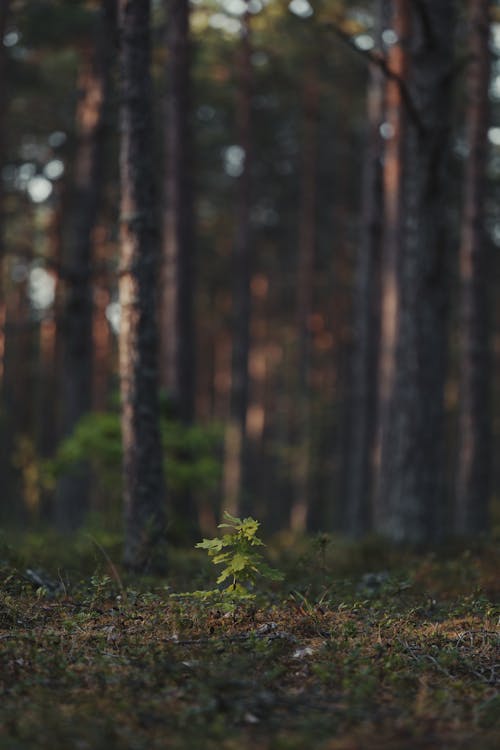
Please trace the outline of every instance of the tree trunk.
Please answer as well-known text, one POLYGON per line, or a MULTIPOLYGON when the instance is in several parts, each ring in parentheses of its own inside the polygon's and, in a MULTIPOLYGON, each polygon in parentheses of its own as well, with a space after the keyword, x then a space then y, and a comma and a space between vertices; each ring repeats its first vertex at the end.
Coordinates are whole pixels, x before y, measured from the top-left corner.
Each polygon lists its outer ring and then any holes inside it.
MULTIPOLYGON (((168 52, 166 108, 166 146, 165 203, 163 218, 163 260, 160 308, 161 312, 161 360, 160 375, 162 387, 169 396, 172 414, 185 425, 191 424, 194 417, 195 383, 195 352, 193 314, 194 252, 194 221, 192 171, 192 159, 193 145, 191 136, 190 109, 190 67, 189 0, 166 0, 167 20, 167 48, 168 52)), ((198 536, 197 514, 192 491, 174 492, 170 491, 170 497, 175 523, 191 537, 198 536)))
MULTIPOLYGON (((455 2, 450 0, 440 2, 395 0, 395 24, 402 59, 408 58, 399 75, 404 88, 392 81, 389 86, 398 85, 400 105, 405 106, 406 129, 401 152, 385 159, 386 215, 388 235, 383 259, 380 391, 380 461, 375 511, 375 529, 395 540, 420 543, 434 540, 443 533, 444 486, 443 481, 443 397, 447 340, 448 267, 447 263, 446 214, 447 168, 449 145, 455 2), (407 55, 401 48, 407 44, 407 55)), ((389 136, 394 141, 392 150, 401 146, 397 126, 389 136)))
MULTIPOLYGON (((0 178, 0 477, 6 493, 10 482, 10 470, 8 464, 8 456, 11 452, 11 430, 8 423, 8 408, 6 397, 4 378, 5 373, 6 303, 7 286, 5 281, 6 255, 4 227, 4 202, 3 179, 0 178)), ((6 155, 5 130, 7 80, 6 67, 7 49, 3 42, 7 26, 7 21, 10 5, 10 0, 0 0, 0 171, 5 164, 6 155)))
POLYGON ((490 2, 486 0, 469 0, 471 61, 468 68, 467 87, 467 134, 469 153, 465 176, 464 208, 460 254, 461 298, 460 321, 461 348, 460 369, 459 440, 456 494, 455 530, 459 535, 472 535, 487 531, 489 524, 489 511, 488 507, 491 469, 490 332, 488 287, 490 275, 489 243, 484 231, 486 180, 488 149, 490 58, 489 42, 490 34, 490 2))
MULTIPOLYGON (((63 276, 65 283, 64 308, 61 333, 62 357, 62 437, 70 435, 81 418, 91 410, 93 343, 92 339, 93 299, 92 275, 93 247, 92 233, 96 222, 102 193, 104 150, 106 139, 105 123, 106 107, 109 96, 110 79, 115 23, 115 0, 103 0, 95 45, 82 50, 82 62, 78 81, 79 98, 76 116, 76 124, 78 137, 73 192, 74 209, 67 253, 63 253, 63 276)), ((88 467, 83 463, 59 480, 56 495, 56 522, 61 530, 77 529, 83 523, 88 507, 89 480, 88 467)))
MULTIPOLYGON (((10 0, 1 0, 0 5, 0 168, 4 166, 5 160, 5 128, 7 79, 6 68, 7 49, 3 42, 6 31, 10 4, 10 0)), ((3 386, 5 337, 5 293, 4 270, 5 263, 4 230, 4 201, 3 180, 0 178, 0 394, 3 386)))
MULTIPOLYGON (((373 473, 374 442, 376 433, 377 371, 377 361, 380 330, 380 262, 384 207, 384 188, 382 176, 382 167, 384 156, 384 142, 381 131, 384 122, 386 81, 383 73, 378 66, 371 64, 369 71, 367 114, 367 137, 363 177, 362 208, 362 231, 356 270, 354 307, 355 323, 354 353, 352 367, 352 399, 350 427, 350 448, 345 526, 348 535, 358 537, 371 528, 371 492, 373 473)), ((377 49, 381 55, 386 56, 381 34, 389 26, 388 0, 376 0, 377 26, 377 49)), ((392 94, 399 104, 399 92, 393 89, 392 94)), ((391 113, 393 119, 398 117, 396 112, 391 113)), ((397 152, 391 158, 397 158, 397 152)))
POLYGON ((226 437, 225 482, 226 505, 233 512, 244 514, 249 508, 247 495, 248 489, 245 469, 247 450, 246 420, 249 396, 249 374, 248 370, 250 343, 250 317, 251 313, 250 294, 250 232, 251 192, 250 188, 251 152, 251 118, 252 72, 250 32, 250 13, 246 12, 242 20, 242 33, 239 52, 238 69, 239 78, 236 107, 238 139, 244 154, 243 171, 238 178, 236 220, 236 232, 233 251, 232 357, 231 414, 226 437))
POLYGON ((119 15, 121 35, 121 139, 120 162, 121 199, 120 266, 119 294, 121 311, 119 351, 122 415, 125 536, 124 562, 131 570, 165 570, 165 496, 159 418, 157 356, 158 339, 156 319, 156 289, 159 254, 159 239, 157 235, 157 209, 154 191, 154 165, 151 100, 150 3, 146 0, 119 0, 119 15))
POLYGON ((162 349, 161 383, 173 401, 174 414, 188 425, 193 420, 194 406, 194 339, 192 303, 193 291, 194 220, 192 178, 192 145, 190 118, 190 69, 189 0, 166 0, 167 13, 168 87, 166 99, 166 161, 163 254, 163 266, 161 335, 162 349))
POLYGON ((295 494, 290 513, 290 524, 293 531, 304 532, 306 528, 309 506, 311 434, 311 404, 310 381, 311 359, 311 339, 310 320, 313 310, 314 268, 316 249, 317 166, 318 148, 319 104, 319 84, 315 59, 311 59, 306 65, 303 87, 303 105, 304 119, 302 133, 302 166, 298 240, 297 289, 296 307, 297 313, 297 400, 296 404, 297 422, 295 477, 295 494))

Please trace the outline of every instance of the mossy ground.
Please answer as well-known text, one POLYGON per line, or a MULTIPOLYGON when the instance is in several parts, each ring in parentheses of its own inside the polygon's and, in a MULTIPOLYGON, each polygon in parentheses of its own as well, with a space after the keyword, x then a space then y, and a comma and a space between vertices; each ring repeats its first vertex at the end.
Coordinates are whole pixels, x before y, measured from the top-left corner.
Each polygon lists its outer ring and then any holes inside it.
MULTIPOLYGON (((367 748, 469 748, 484 750, 500 748, 500 548, 492 542, 474 550, 410 555, 375 544, 349 548, 323 538, 271 548, 273 564, 286 572, 285 581, 263 590, 255 601, 226 612, 215 604, 207 605, 171 597, 172 592, 211 586, 203 553, 174 553, 168 580, 132 580, 111 567, 99 548, 77 541, 72 548, 35 537, 35 542, 0 554, 0 747, 15 750, 32 748, 92 750, 178 748, 363 750, 367 748), (25 571, 38 569, 42 587, 25 571)), ((102 541, 110 560, 119 560, 117 547, 102 541)))

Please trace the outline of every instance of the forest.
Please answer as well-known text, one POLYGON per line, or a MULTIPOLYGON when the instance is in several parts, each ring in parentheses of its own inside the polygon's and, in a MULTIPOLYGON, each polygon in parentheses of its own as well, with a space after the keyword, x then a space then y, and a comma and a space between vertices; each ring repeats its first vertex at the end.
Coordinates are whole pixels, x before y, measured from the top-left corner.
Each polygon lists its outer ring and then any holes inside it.
POLYGON ((500 465, 494 460, 500 449, 500 2, 490 0, 0 0, 0 748, 152 748, 364 750, 368 748, 497 748, 500 744, 500 465))

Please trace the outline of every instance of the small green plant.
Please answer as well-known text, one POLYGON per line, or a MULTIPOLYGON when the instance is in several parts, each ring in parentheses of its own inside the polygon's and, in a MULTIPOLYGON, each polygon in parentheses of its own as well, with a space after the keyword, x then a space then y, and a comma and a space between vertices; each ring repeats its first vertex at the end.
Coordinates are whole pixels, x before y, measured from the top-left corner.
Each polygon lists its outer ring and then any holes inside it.
POLYGON ((205 539, 194 547, 206 550, 215 565, 225 565, 217 579, 217 585, 229 582, 226 587, 170 595, 172 599, 179 600, 191 599, 209 605, 215 604, 225 611, 231 611, 242 602, 254 599, 256 595, 252 591, 259 577, 265 577, 277 581, 282 580, 282 574, 268 565, 256 548, 265 545, 256 533, 260 525, 258 521, 252 518, 239 519, 225 512, 224 517, 228 523, 219 524, 219 528, 231 529, 233 533, 225 533, 221 538, 205 539))
POLYGON ((268 565, 256 548, 265 545, 257 535, 260 523, 252 517, 242 519, 232 516, 226 511, 223 515, 227 522, 219 524, 219 528, 232 529, 232 533, 226 533, 221 537, 205 539, 194 546, 206 550, 214 565, 225 565, 217 579, 217 585, 230 581, 225 590, 230 593, 244 596, 248 594, 248 587, 253 588, 259 577, 265 577, 275 581, 282 580, 282 574, 268 565))

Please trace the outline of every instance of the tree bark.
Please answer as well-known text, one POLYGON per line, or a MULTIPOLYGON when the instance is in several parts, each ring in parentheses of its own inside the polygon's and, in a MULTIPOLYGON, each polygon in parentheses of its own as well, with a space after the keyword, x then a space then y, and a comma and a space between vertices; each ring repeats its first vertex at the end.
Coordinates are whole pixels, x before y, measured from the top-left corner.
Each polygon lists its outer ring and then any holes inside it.
MULTIPOLYGON (((93 251, 92 233, 96 223, 102 191, 104 152, 106 141, 105 117, 109 93, 116 11, 116 0, 103 0, 94 45, 81 49, 82 59, 78 84, 79 99, 76 112, 77 146, 73 195, 74 208, 69 242, 63 261, 65 289, 61 336, 62 354, 62 437, 70 435, 81 418, 91 410, 92 394, 92 369, 93 347, 92 335, 93 301, 92 271, 93 251)), ((83 463, 60 479, 56 492, 56 523, 61 530, 72 530, 82 525, 88 508, 89 480, 88 467, 83 463)))
MULTIPOLYGON (((371 493, 373 474, 374 443, 376 432, 376 410, 378 379, 377 374, 377 361, 380 332, 380 263, 384 208, 384 189, 382 173, 384 154, 384 140, 381 132, 386 114, 385 94, 387 83, 381 68, 372 63, 370 67, 367 98, 367 130, 362 192, 362 231, 356 270, 354 307, 355 325, 354 351, 352 366, 352 399, 350 427, 350 447, 345 528, 350 536, 359 537, 371 528, 371 493)), ((377 0, 376 5, 377 28, 376 33, 377 51, 386 58, 386 53, 381 34, 388 27, 389 13, 389 0, 377 0)), ((393 90, 392 95, 399 102, 399 93, 393 90)), ((392 159, 397 158, 397 149, 392 155, 392 159)), ((398 116, 392 112, 393 119, 398 116)))
MULTIPOLYGON (((0 178, 0 476, 6 493, 11 483, 10 469, 7 457, 11 452, 12 429, 9 424, 9 410, 6 397, 5 382, 5 353, 6 331, 6 297, 7 291, 5 278, 6 256, 4 225, 4 200, 3 179, 0 178)), ((7 47, 2 43, 5 35, 10 7, 10 0, 0 0, 0 169, 4 166, 6 157, 5 130, 5 121, 7 106, 7 74, 6 70, 7 56, 7 47)))
POLYGON ((251 272, 250 247, 251 224, 250 220, 251 204, 250 174, 251 166, 251 103, 253 83, 251 55, 250 24, 250 13, 246 12, 242 19, 242 29, 238 63, 238 87, 236 109, 238 141, 244 153, 243 171, 238 178, 236 217, 236 231, 233 248, 232 347, 232 376, 230 409, 231 415, 226 437, 225 484, 226 505, 233 512, 244 514, 248 509, 246 466, 247 448, 246 422, 249 396, 249 383, 250 319, 251 312, 250 281, 251 272))
POLYGON ((119 351, 122 415, 125 534, 124 562, 130 569, 161 571, 165 569, 165 496, 159 420, 157 352, 156 289, 159 255, 159 240, 157 232, 157 208, 154 190, 154 161, 152 131, 150 53, 150 3, 146 0, 119 0, 119 16, 121 36, 121 134, 120 167, 121 194, 120 269, 119 292, 121 311, 119 351))
POLYGON ((297 399, 296 406, 297 422, 295 476, 295 491, 290 514, 290 524, 293 531, 304 532, 307 524, 309 505, 310 456, 311 448, 311 403, 310 382, 311 360, 311 340, 310 319, 313 309, 314 269, 316 253, 317 164, 318 152, 319 102, 319 84, 315 58, 306 63, 303 86, 302 166, 298 240, 297 289, 296 307, 297 315, 297 399))
MULTIPOLYGON (((166 40, 168 53, 166 105, 166 164, 164 192, 162 282, 160 307, 161 313, 161 361, 160 374, 162 387, 169 397, 172 416, 188 426, 193 422, 195 397, 195 353, 193 309, 194 263, 194 223, 192 158, 193 146, 191 131, 189 0, 166 0, 167 22, 166 40)), ((198 535, 197 513, 192 491, 169 492, 175 522, 192 538, 198 535)))
POLYGON ((443 401, 447 340, 448 271, 446 226, 447 204, 446 193, 449 146, 455 5, 454 0, 432 3, 428 0, 396 0, 394 5, 399 54, 405 60, 398 81, 387 84, 398 87, 401 101, 402 83, 413 107, 405 113, 405 134, 402 143, 396 127, 391 135, 392 149, 401 148, 399 155, 386 157, 384 170, 387 232, 383 260, 380 389, 380 460, 375 510, 375 529, 396 541, 421 543, 434 540, 443 534, 444 485, 443 480, 443 401))
POLYGON ((490 58, 489 42, 490 34, 490 2, 486 0, 469 0, 471 62, 468 67, 467 84, 467 135, 469 154, 465 174, 465 188, 460 259, 461 294, 460 319, 460 373, 459 440, 455 516, 455 531, 461 535, 472 535, 487 531, 489 524, 489 498, 491 465, 490 338, 489 299, 488 294, 490 266, 489 242, 485 234, 485 202, 488 149, 490 58))
POLYGON ((166 0, 167 19, 168 85, 166 100, 166 160, 163 256, 162 310, 161 325, 162 356, 161 383, 173 401, 174 413, 183 423, 190 424, 194 414, 194 373, 193 284, 194 221, 192 177, 192 144, 190 114, 190 67, 189 0, 166 0))
MULTIPOLYGON (((10 5, 10 0, 0 0, 0 167, 4 165, 6 156, 5 129, 7 79, 6 68, 7 58, 6 47, 3 42, 6 31, 10 5)), ((6 253, 4 243, 4 201, 3 180, 0 178, 0 394, 3 387, 5 341, 5 314, 6 316, 4 270, 6 253)))

